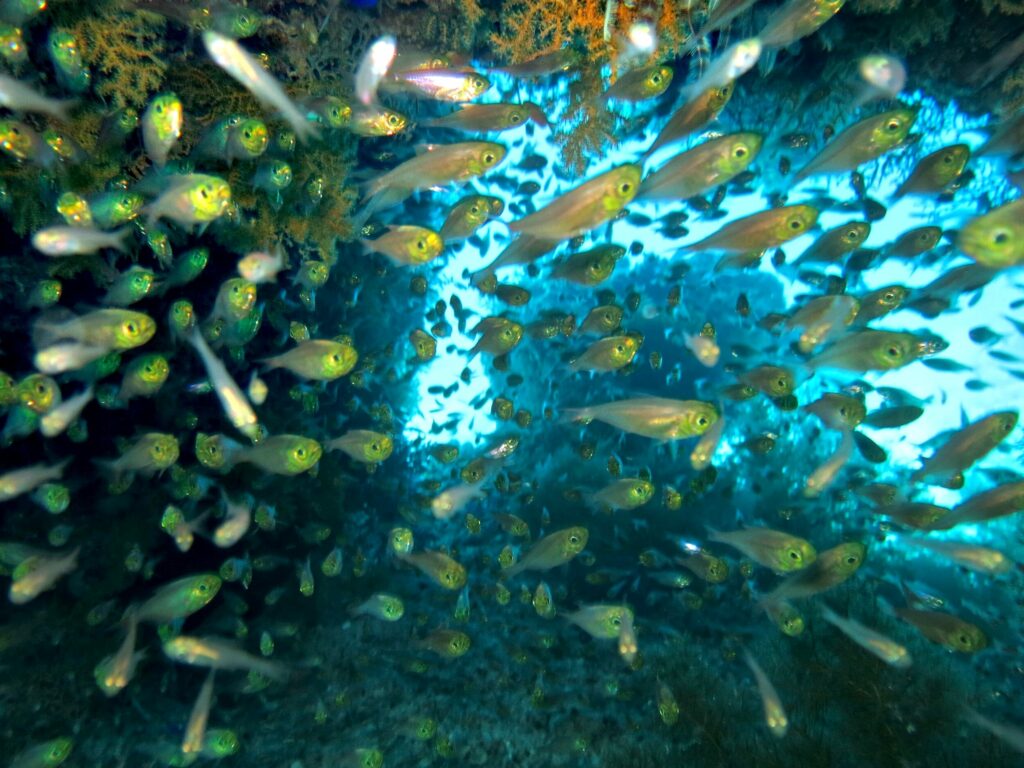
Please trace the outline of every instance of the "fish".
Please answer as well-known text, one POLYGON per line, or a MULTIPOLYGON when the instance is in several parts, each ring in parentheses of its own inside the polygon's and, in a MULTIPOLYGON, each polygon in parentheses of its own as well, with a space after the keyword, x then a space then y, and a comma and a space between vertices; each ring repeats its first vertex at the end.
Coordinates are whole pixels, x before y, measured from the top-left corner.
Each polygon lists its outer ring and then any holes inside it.
POLYGON ((725 50, 722 54, 709 64, 697 80, 685 87, 682 92, 683 98, 689 101, 712 89, 720 89, 732 83, 755 66, 760 58, 763 48, 762 40, 756 36, 738 41, 725 50))
POLYGON ((424 97, 439 101, 454 102, 464 102, 473 100, 487 92, 491 86, 490 80, 474 70, 442 67, 437 68, 402 70, 393 68, 389 77, 382 82, 385 90, 397 91, 420 97, 424 97))
POLYGON ((789 724, 788 719, 780 699, 774 687, 756 660, 748 651, 744 651, 744 660, 754 676, 758 687, 763 706, 766 724, 774 737, 779 738, 784 737, 788 731, 789 724))
POLYGON ((998 485, 986 491, 973 495, 958 505, 934 527, 945 530, 964 523, 986 522, 1024 510, 1024 482, 1016 481, 998 485))
POLYGON ((846 256, 858 249, 869 237, 871 230, 870 222, 852 221, 829 230, 820 236, 796 259, 795 263, 813 262, 822 263, 838 263, 846 256))
POLYGON ((7 75, 0 75, 0 105, 16 112, 29 112, 46 115, 60 122, 69 122, 69 111, 78 101, 74 99, 61 100, 49 97, 35 90, 28 84, 7 75))
POLYGON ((378 463, 387 459, 392 454, 394 443, 388 435, 369 430, 350 430, 340 437, 326 442, 323 447, 328 451, 339 450, 345 453, 355 460, 370 464, 378 463))
POLYGON ((94 678, 101 691, 109 698, 115 696, 125 689, 134 676, 137 665, 145 655, 145 650, 135 651, 138 621, 133 612, 130 608, 126 616, 127 626, 124 639, 116 653, 101 660, 94 669, 94 678))
POLYGON ((683 139, 699 130, 716 118, 730 101, 734 90, 734 82, 729 82, 718 88, 711 88, 693 97, 677 110, 661 130, 643 156, 645 160, 661 148, 683 139))
POLYGON ((431 550, 426 550, 419 552, 406 552, 396 551, 396 556, 401 560, 415 567, 441 587, 450 590, 460 590, 466 584, 467 574, 465 567, 444 553, 431 550))
POLYGON ((415 192, 433 187, 442 187, 452 183, 461 183, 485 174, 496 167, 505 159, 507 151, 505 146, 496 142, 474 141, 442 145, 427 145, 426 151, 367 182, 364 186, 364 207, 354 215, 354 224, 359 227, 374 213, 399 204, 415 192))
POLYGON ((858 398, 838 393, 823 393, 819 399, 803 407, 815 415, 829 428, 841 431, 855 428, 865 421, 867 413, 864 403, 858 398))
POLYGON ((404 602, 397 596, 381 592, 372 595, 365 601, 349 609, 350 616, 370 616, 384 621, 393 622, 400 620, 405 612, 404 602))
POLYGON ((745 171, 759 156, 764 139, 761 134, 750 132, 739 132, 712 138, 674 157, 654 171, 644 176, 635 200, 687 200, 704 194, 715 187, 728 183, 745 171))
POLYGON ((639 188, 642 172, 640 166, 632 163, 618 166, 587 181, 557 198, 542 209, 509 223, 509 228, 514 232, 542 240, 557 241, 569 239, 589 231, 615 216, 635 197, 639 188))
POLYGON ((809 360, 807 364, 814 369, 825 367, 851 371, 885 371, 903 367, 917 360, 928 348, 927 343, 922 338, 909 333, 869 329, 852 332, 834 342, 809 360))
POLYGON ((186 763, 195 760, 202 751, 206 736, 208 720, 213 698, 213 686, 216 672, 216 668, 212 668, 200 689, 187 722, 180 749, 186 763))
POLYGON ((267 472, 292 476, 307 472, 318 463, 322 455, 322 447, 316 440, 298 435, 281 434, 265 438, 255 445, 245 449, 240 453, 236 461, 240 463, 251 463, 267 472))
POLYGON ((184 123, 184 111, 181 101, 174 92, 159 93, 151 99, 141 119, 143 143, 147 155, 157 168, 164 168, 171 150, 181 137, 184 123))
POLYGON ((781 574, 806 568, 815 561, 817 554, 815 548, 805 540, 780 531, 758 527, 748 527, 737 531, 725 532, 718 531, 708 527, 709 540, 734 547, 759 564, 781 574))
POLYGON ((600 284, 610 277, 617 263, 626 254, 626 249, 621 246, 613 244, 605 244, 590 250, 571 254, 555 264, 551 272, 553 278, 564 279, 577 284, 590 287, 600 284))
POLYGON ((639 349, 639 343, 634 336, 610 336, 594 343, 581 354, 570 361, 570 368, 574 371, 585 371, 608 372, 620 369, 631 362, 639 349))
POLYGON ((741 254, 763 251, 769 248, 777 247, 805 233, 813 227, 819 216, 818 210, 808 205, 801 204, 763 211, 734 220, 702 240, 682 246, 682 251, 718 251, 741 254))
POLYGON ((895 100, 906 85, 907 71, 905 64, 897 57, 885 54, 870 54, 860 58, 857 64, 857 73, 862 81, 853 105, 858 108, 874 100, 895 100))
POLYGON ((236 41, 212 29, 207 29, 202 34, 203 44, 212 61, 251 93, 257 100, 281 114, 300 141, 308 141, 318 137, 319 131, 288 96, 278 81, 261 67, 259 62, 236 41))
POLYGON ((809 567, 791 574, 780 584, 763 598, 763 602, 801 599, 819 594, 850 579, 862 565, 867 553, 867 547, 861 542, 848 542, 818 553, 818 557, 809 567))
POLYGON ((478 485, 462 484, 445 490, 430 500, 430 506, 433 516, 438 519, 446 520, 463 511, 471 501, 485 498, 486 494, 478 485))
POLYGON ((620 634, 622 625, 626 618, 631 622, 633 618, 633 612, 628 606, 595 604, 584 606, 573 612, 562 614, 565 619, 578 626, 595 639, 617 640, 620 634))
POLYGON ((853 619, 841 617, 824 604, 821 608, 822 618, 839 629, 843 634, 887 664, 899 669, 909 668, 912 664, 913 660, 908 650, 903 646, 891 639, 853 619))
POLYGON ((77 569, 80 546, 61 556, 40 555, 31 557, 23 561, 14 569, 8 594, 10 602, 16 605, 24 605, 37 597, 42 593, 54 588, 60 579, 77 569))
POLYGON ((789 0, 784 4, 779 6, 768 19, 758 35, 765 48, 785 48, 797 41, 812 34, 838 13, 846 0, 789 0))
POLYGON ((31 492, 45 483, 62 478, 65 468, 72 459, 67 459, 55 465, 37 464, 20 469, 9 470, 0 475, 0 503, 9 501, 21 495, 31 492))
POLYGON ((917 118, 917 109, 899 108, 860 120, 849 127, 833 139, 805 166, 794 177, 794 183, 818 174, 851 171, 899 147, 906 139, 917 118))
POLYGON ((506 205, 500 198, 486 195, 468 195, 457 202, 450 210, 439 233, 441 239, 445 244, 469 238, 488 221, 502 214, 506 205))
POLYGON ((923 462, 922 467, 911 475, 911 482, 931 480, 938 482, 948 481, 952 476, 962 473, 994 449, 1009 436, 1017 425, 1018 415, 1017 411, 1000 411, 988 415, 968 424, 948 438, 931 456, 923 462))
POLYGON ((347 343, 329 340, 306 340, 287 352, 262 360, 269 369, 283 368, 303 379, 318 381, 333 381, 351 372, 358 361, 358 355, 355 349, 347 343))
POLYGON ((601 94, 601 101, 605 102, 615 100, 630 102, 637 102, 655 98, 663 94, 672 82, 674 73, 671 67, 656 64, 651 66, 631 70, 619 75, 615 82, 601 94))
POLYGON ((362 239, 363 244, 370 250, 384 254, 395 264, 400 266, 413 265, 417 266, 429 263, 440 255, 444 247, 444 241, 439 233, 431 229, 415 225, 392 225, 382 234, 372 240, 362 239))
POLYGON ((818 496, 826 489, 833 484, 839 471, 846 465, 851 457, 857 433, 842 429, 842 438, 833 455, 817 466, 807 479, 804 486, 803 495, 808 498, 813 498, 818 496))
POLYGON ((980 727, 988 731, 1006 743, 1015 751, 1024 754, 1024 730, 1013 726, 996 722, 985 717, 969 708, 964 711, 967 718, 980 727))
POLYGON ((995 269, 1003 269, 1024 263, 1024 199, 1018 199, 1007 203, 983 215, 969 220, 961 229, 955 240, 956 247, 979 265, 995 269))
POLYGON ((127 251, 124 239, 131 233, 127 228, 108 232, 89 227, 74 227, 54 226, 36 231, 32 237, 32 246, 49 257, 64 257, 91 254, 104 249, 112 249, 123 253, 127 251))
POLYGON ((212 670, 244 670, 260 674, 273 680, 282 681, 288 678, 288 669, 282 665, 262 659, 244 651, 232 641, 214 637, 200 637, 180 635, 164 642, 162 648, 165 655, 173 661, 194 666, 206 667, 212 670))
POLYGON ((418 647, 428 650, 443 658, 450 659, 459 658, 469 651, 472 645, 471 638, 465 633, 457 630, 437 629, 431 632, 424 638, 416 643, 418 647))
POLYGON ((501 132, 520 127, 530 120, 541 126, 547 126, 548 122, 543 110, 531 101, 520 104, 495 103, 485 104, 463 104, 458 111, 438 118, 434 118, 423 122, 426 127, 443 128, 475 132, 501 132))
MULTIPOLYGON (((943 540, 912 536, 903 536, 898 540, 901 545, 925 550, 953 560, 959 565, 981 574, 990 575, 1000 575, 1009 572, 1015 563, 1005 554, 995 549, 962 542, 943 540)), ((955 509, 951 514, 956 515, 955 509)))
POLYGON ((56 768, 64 763, 70 755, 73 749, 74 743, 73 739, 66 737, 61 737, 33 745, 17 754, 10 763, 9 768, 56 768))
POLYGON ((609 509, 613 511, 623 509, 632 510, 644 505, 651 500, 654 492, 654 486, 646 480, 635 478, 619 478, 587 498, 596 507, 609 509))
POLYGON ((925 610, 909 607, 890 609, 895 615, 915 628, 927 639, 944 647, 948 650, 963 653, 976 653, 988 646, 988 638, 980 628, 949 613, 932 610, 925 610))
POLYGON ((186 174, 166 177, 162 192, 155 200, 144 208, 148 228, 152 229, 160 219, 168 218, 183 226, 199 225, 204 226, 219 218, 227 211, 232 199, 230 186, 223 178, 206 174, 186 174))
POLYGON ((702 435, 719 419, 719 412, 712 404, 694 400, 687 401, 664 398, 648 397, 628 399, 574 409, 567 409, 562 413, 567 420, 589 422, 596 419, 626 432, 658 440, 676 440, 702 435))
POLYGON ((897 200, 908 195, 931 196, 939 195, 962 174, 971 155, 969 146, 965 144, 953 144, 941 148, 921 158, 906 179, 897 189, 892 199, 897 200))
POLYGON ((357 97, 362 104, 368 106, 377 103, 377 88, 391 67, 395 59, 397 51, 397 41, 393 36, 385 35, 374 41, 365 52, 355 73, 355 90, 357 97))
POLYGON ((501 579, 508 580, 525 571, 547 571, 567 563, 581 553, 585 548, 589 539, 589 531, 583 527, 575 526, 550 533, 539 541, 519 559, 517 563, 502 571, 501 579))
POLYGON ((203 362, 207 375, 225 414, 234 427, 251 440, 258 440, 261 435, 260 427, 254 410, 243 392, 235 382, 225 366, 209 347, 196 327, 187 338, 203 362))

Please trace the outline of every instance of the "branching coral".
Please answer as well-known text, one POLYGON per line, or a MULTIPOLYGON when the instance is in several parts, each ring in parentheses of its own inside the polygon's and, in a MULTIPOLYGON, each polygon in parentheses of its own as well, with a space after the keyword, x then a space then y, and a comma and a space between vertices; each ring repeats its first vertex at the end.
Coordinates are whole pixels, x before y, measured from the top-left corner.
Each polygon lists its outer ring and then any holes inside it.
POLYGON ((139 109, 144 106, 152 94, 161 88, 167 69, 167 59, 165 55, 165 38, 166 20, 153 14, 109 6, 104 10, 95 12, 80 19, 70 30, 81 43, 83 59, 93 69, 96 76, 95 93, 117 108, 129 106, 139 109))
POLYGON ((563 163, 577 175, 582 174, 588 164, 588 154, 597 154, 616 144, 615 119, 598 97, 602 89, 602 81, 597 69, 589 69, 582 72, 580 78, 571 84, 569 90, 569 107, 556 132, 555 139, 561 146, 563 163))
POLYGON ((568 43, 574 43, 587 52, 589 61, 600 61, 607 58, 610 46, 603 39, 605 0, 517 0, 506 5, 501 16, 501 31, 491 35, 492 49, 497 56, 513 63, 521 62, 549 50, 560 48, 568 43))

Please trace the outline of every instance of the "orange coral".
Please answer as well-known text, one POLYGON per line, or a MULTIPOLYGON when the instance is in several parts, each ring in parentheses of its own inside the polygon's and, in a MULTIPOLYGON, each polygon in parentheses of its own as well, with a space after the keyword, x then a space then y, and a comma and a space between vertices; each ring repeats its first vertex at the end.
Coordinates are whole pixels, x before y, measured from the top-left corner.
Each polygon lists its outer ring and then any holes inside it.
POLYGON ((143 107, 153 93, 161 88, 167 69, 165 50, 165 19, 156 15, 135 10, 111 9, 82 17, 70 30, 81 43, 83 60, 97 73, 95 92, 118 108, 129 106, 139 109, 143 107))

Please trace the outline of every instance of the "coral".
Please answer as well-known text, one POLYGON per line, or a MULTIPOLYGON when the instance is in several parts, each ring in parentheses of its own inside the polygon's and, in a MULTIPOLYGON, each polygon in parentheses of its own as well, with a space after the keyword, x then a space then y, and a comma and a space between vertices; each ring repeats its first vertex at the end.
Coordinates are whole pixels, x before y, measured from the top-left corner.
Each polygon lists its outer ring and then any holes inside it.
POLYGON ((555 138, 561 147, 563 164, 577 175, 582 174, 588 165, 587 154, 596 154, 616 144, 615 119, 598 97, 602 89, 602 81, 595 67, 583 71, 578 79, 569 86, 569 106, 565 115, 560 122, 555 138))
POLYGON ((491 47, 497 56, 513 63, 518 63, 550 50, 561 48, 569 42, 586 51, 588 61, 598 63, 609 58, 610 46, 603 38, 605 4, 604 0, 516 0, 506 4, 501 15, 501 30, 491 35, 491 47))
POLYGON ((84 61, 94 70, 96 94, 118 109, 128 106, 140 109, 145 105, 151 95, 161 88, 168 66, 165 54, 165 33, 167 22, 161 16, 135 10, 126 10, 113 3, 108 3, 100 10, 95 9, 69 28, 80 42, 84 61))

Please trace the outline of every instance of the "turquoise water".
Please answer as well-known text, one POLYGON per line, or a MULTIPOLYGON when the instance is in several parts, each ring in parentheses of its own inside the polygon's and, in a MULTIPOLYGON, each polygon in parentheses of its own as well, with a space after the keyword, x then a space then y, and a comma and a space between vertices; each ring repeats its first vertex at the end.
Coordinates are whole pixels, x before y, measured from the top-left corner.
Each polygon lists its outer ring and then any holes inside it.
MULTIPOLYGON (((0 175, 5 185, 0 368, 13 379, 0 462, 4 495, 16 469, 68 465, 0 503, 0 562, 12 590, 0 616, 0 765, 139 766, 210 764, 303 768, 326 766, 1014 765, 1021 747, 1020 620, 1022 537, 1019 490, 997 519, 955 522, 958 505, 991 489, 1021 483, 1019 426, 946 476, 913 474, 959 431, 996 412, 1018 413, 1023 402, 1020 267, 994 270, 984 288, 955 291, 935 318, 911 309, 927 285, 972 261, 957 233, 982 214, 1020 197, 1008 176, 1018 158, 978 155, 999 119, 948 100, 945 89, 912 79, 897 101, 919 108, 910 139, 859 168, 866 192, 858 194, 849 169, 795 183, 780 163, 799 169, 848 125, 895 107, 893 98, 855 107, 839 82, 822 101, 794 61, 820 64, 832 32, 817 32, 742 74, 719 117, 643 161, 641 156, 685 99, 682 92, 735 40, 758 31, 777 3, 748 10, 697 54, 655 51, 676 73, 664 94, 612 108, 613 138, 575 170, 562 152, 576 86, 600 68, 603 88, 616 74, 606 62, 530 80, 499 72, 484 41, 454 62, 488 78, 474 104, 538 103, 550 121, 487 134, 432 128, 429 119, 454 112, 453 102, 412 96, 383 78, 379 102, 409 118, 398 136, 369 137, 332 125, 317 97, 337 96, 359 116, 352 75, 370 41, 395 32, 400 56, 417 48, 401 34, 424 8, 387 3, 214 6, 211 22, 150 2, 172 68, 127 101, 102 86, 114 77, 95 64, 67 122, 16 106, 6 117, 35 132, 61 130, 82 149, 80 158, 61 162, 36 145, 22 158, 5 146, 0 175), (749 174, 687 201, 632 200, 551 243, 553 254, 496 272, 499 283, 529 291, 525 305, 504 302, 478 278, 517 236, 509 226, 619 165, 642 162, 645 175, 679 153, 741 129, 765 136, 749 174), (95 396, 59 435, 32 419, 52 413, 35 390, 49 326, 63 321, 65 343, 102 303, 112 278, 138 264, 164 283, 193 247, 209 248, 209 263, 193 281, 148 293, 129 307, 156 321, 152 339, 130 347, 102 377, 84 362, 50 377, 65 402, 92 384, 95 396), (33 234, 67 223, 68 192, 92 203, 101 190, 136 190, 146 203, 207 173, 231 183, 231 200, 209 221, 147 220, 153 206, 125 221, 125 251, 48 257, 33 234), (856 322, 807 352, 784 318, 824 295, 859 295, 896 283, 910 291, 902 306, 867 326, 943 340, 895 370, 837 369, 815 359, 865 331, 856 322), (488 138, 507 151, 494 168, 456 183, 427 184, 349 233, 361 185, 434 148, 488 138), (776 203, 819 205, 816 225, 744 268, 715 269, 721 254, 686 247, 776 203), (501 198, 504 211, 424 265, 397 264, 369 244, 390 224, 441 228, 451 207, 469 193, 501 198), (704 466, 691 456, 708 424, 689 435, 645 435, 644 425, 573 420, 570 410, 650 397, 704 403, 723 433, 704 466), (260 79, 255 100, 212 61, 199 27, 238 31, 231 18, 266 13, 242 50, 268 53, 269 74, 286 85, 281 103, 260 79), (100 121, 118 105, 146 106, 169 89, 181 96, 185 128, 160 172, 140 125, 104 145, 100 121), (611 371, 576 371, 573 364, 599 337, 577 331, 593 306, 620 307, 619 333, 641 343, 633 359, 611 371), (973 150, 960 189, 892 200, 921 157, 959 141, 973 150), (271 140, 257 158, 201 155, 200 139, 227 116, 223 102, 264 121, 271 140), (895 428, 829 429, 806 407, 828 392, 860 401, 866 413, 917 404, 917 417, 895 428), (856 253, 831 265, 794 262, 823 233, 873 209, 883 210, 856 253), (241 310, 222 294, 246 253, 282 249, 289 263, 241 310), (313 338, 359 354, 344 373, 319 376, 265 364, 313 338), (565 256, 610 244, 625 249, 607 280, 585 287, 552 275, 565 256), (161 354, 170 371, 158 391, 123 400, 122 377, 143 354, 161 354), (172 333, 170 305, 186 299, 227 378, 203 362, 187 332, 172 333), (475 350, 484 317, 517 324, 522 337, 507 354, 475 350), (944 230, 933 249, 906 259, 886 250, 904 232, 927 224, 944 230), (172 436, 178 456, 144 454, 141 467, 110 465, 151 432, 172 436), (317 125, 320 137, 285 148, 288 104, 317 125), (715 533, 765 528, 786 536, 742 551, 715 533), (315 441, 323 456, 258 453, 284 435, 315 441), (256 189, 269 159, 288 164, 295 180, 281 192, 256 189), (760 392, 748 374, 767 364, 793 377, 783 393, 760 392), (878 633, 872 652, 825 618, 828 610, 878 633), (870 491, 883 483, 934 516, 924 523, 870 491), (845 449, 851 450, 820 494, 805 490, 814 470, 845 449), (717 365, 702 366, 685 341, 703 331, 721 350, 717 365), (770 567, 805 542, 819 559, 786 575, 770 567), (50 307, 28 300, 40 280, 58 277, 63 292, 50 307), (841 579, 824 565, 834 546, 861 554, 841 579), (409 337, 416 328, 434 335, 437 354, 420 361, 409 337), (227 463, 219 468, 195 446, 219 434, 227 463), (640 504, 606 491, 625 477, 642 486, 640 504), (348 452, 327 443, 355 430, 373 431, 348 452), (329 277, 314 289, 302 278, 311 263, 328 265, 329 277), (339 54, 333 47, 351 26, 367 33, 339 54), (251 338, 232 336, 254 311, 262 318, 251 338), (145 652, 116 676, 103 661, 145 652), (957 561, 933 549, 952 542, 972 548, 957 561), (341 235, 327 252, 314 234, 333 225, 341 235), (213 595, 178 580, 209 573, 213 595), (393 446, 379 462, 358 453, 369 444, 393 446), (167 235, 173 257, 159 259, 153 233, 167 235), (260 431, 224 403, 248 403, 260 431), (994 558, 986 571, 964 567, 966 556, 994 558), (295 69, 304 45, 318 75, 295 69), (880 250, 868 270, 848 263, 880 250), (465 574, 445 583, 442 565, 465 574)), ((30 49, 27 61, 6 60, 6 73, 52 98, 75 94, 45 50, 51 28, 79 26, 93 11, 60 4, 34 15, 4 4, 1 16, 22 29, 30 49)), ((94 17, 113 24, 104 3, 94 17)))

